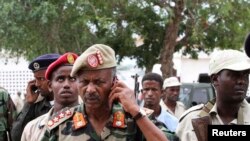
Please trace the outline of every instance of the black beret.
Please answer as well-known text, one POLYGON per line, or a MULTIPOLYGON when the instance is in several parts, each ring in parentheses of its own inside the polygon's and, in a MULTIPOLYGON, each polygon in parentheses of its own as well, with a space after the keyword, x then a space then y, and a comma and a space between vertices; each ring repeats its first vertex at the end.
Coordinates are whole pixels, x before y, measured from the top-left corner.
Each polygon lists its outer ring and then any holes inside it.
POLYGON ((45 54, 40 56, 36 58, 29 64, 28 68, 34 72, 35 71, 46 69, 47 69, 47 68, 49 65, 60 57, 60 54, 55 54, 55 53, 53 54, 45 54))
POLYGON ((245 51, 248 57, 250 57, 250 33, 249 33, 246 38, 245 41, 245 46, 244 44, 245 51))

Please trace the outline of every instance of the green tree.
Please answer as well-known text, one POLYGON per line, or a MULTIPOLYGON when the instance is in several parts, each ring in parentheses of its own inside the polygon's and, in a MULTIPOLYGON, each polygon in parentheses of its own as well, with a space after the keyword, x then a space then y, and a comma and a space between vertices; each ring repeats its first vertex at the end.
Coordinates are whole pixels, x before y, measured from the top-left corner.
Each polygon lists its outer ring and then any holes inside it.
POLYGON ((44 53, 53 52, 63 53, 67 51, 75 52, 80 54, 89 46, 95 43, 103 43, 112 46, 117 53, 119 62, 125 57, 136 58, 138 67, 145 67, 147 72, 152 71, 153 66, 156 62, 161 64, 161 70, 164 78, 174 75, 172 59, 174 52, 182 49, 184 54, 191 54, 192 58, 197 58, 197 52, 202 50, 209 53, 214 47, 241 49, 245 36, 249 31, 250 24, 249 20, 249 1, 245 0, 228 0, 224 1, 218 0, 121 0, 111 0, 107 1, 97 0, 50 0, 46 1, 40 0, 0 0, 0 43, 1 49, 7 50, 12 56, 24 56, 29 60, 44 53), (134 35, 141 38, 144 43, 136 47, 134 35))

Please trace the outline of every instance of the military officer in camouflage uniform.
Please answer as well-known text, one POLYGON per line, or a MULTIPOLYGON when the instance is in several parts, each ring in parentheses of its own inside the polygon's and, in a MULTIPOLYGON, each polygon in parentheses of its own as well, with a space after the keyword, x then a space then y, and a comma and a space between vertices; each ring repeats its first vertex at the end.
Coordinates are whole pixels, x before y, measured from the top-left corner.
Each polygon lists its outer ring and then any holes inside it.
POLYGON ((176 130, 176 133, 182 141, 208 141, 207 129, 208 125, 230 125, 237 124, 250 125, 250 105, 245 99, 249 83, 249 79, 250 65, 248 59, 243 52, 238 51, 229 49, 229 50, 220 51, 213 55, 209 63, 209 70, 211 81, 216 91, 216 98, 204 105, 202 104, 192 107, 185 112, 180 119, 179 123, 176 130))
POLYGON ((28 68, 33 71, 33 72, 35 79, 28 82, 27 89, 26 88, 27 95, 26 99, 27 103, 26 102, 22 110, 19 114, 16 121, 14 122, 13 127, 11 134, 13 141, 20 141, 23 130, 26 124, 30 121, 43 114, 47 113, 52 106, 54 97, 53 98, 53 93, 48 90, 48 86, 47 82, 48 82, 45 78, 45 72, 48 66, 53 62, 61 56, 58 54, 46 54, 40 56, 36 58, 29 64, 28 68))
POLYGON ((10 96, 6 90, 4 88, 0 87, 0 141, 11 141, 10 135, 10 129, 11 131, 13 121, 16 119, 17 113, 16 108, 10 96))
POLYGON ((72 69, 73 64, 75 60, 78 56, 74 53, 68 52, 63 55, 58 59, 56 61, 49 65, 48 69, 46 70, 45 77, 49 82, 49 90, 54 92, 54 105, 49 112, 44 115, 43 115, 28 123, 25 127, 23 132, 21 141, 41 141, 46 129, 46 126, 50 118, 52 118, 52 123, 53 121, 55 125, 58 121, 67 116, 67 113, 63 114, 62 109, 66 107, 72 107, 78 105, 78 94, 76 78, 70 76, 70 73, 72 69), (58 113, 62 113, 58 116, 54 115, 58 115, 58 113))
POLYGON ((56 115, 55 116, 65 115, 57 121, 54 121, 52 116, 46 126, 47 129, 43 141, 49 140, 52 141, 58 140, 59 141, 66 141, 70 140, 75 141, 140 141, 144 140, 155 141, 164 141, 168 140, 163 131, 167 129, 158 122, 153 123, 146 115, 152 113, 152 111, 145 111, 139 107, 136 102, 133 90, 129 89, 124 83, 116 79, 116 63, 114 50, 108 46, 101 44, 95 44, 87 49, 86 51, 79 56, 73 66, 71 76, 77 76, 78 82, 78 89, 84 104, 69 109, 65 109, 56 115))

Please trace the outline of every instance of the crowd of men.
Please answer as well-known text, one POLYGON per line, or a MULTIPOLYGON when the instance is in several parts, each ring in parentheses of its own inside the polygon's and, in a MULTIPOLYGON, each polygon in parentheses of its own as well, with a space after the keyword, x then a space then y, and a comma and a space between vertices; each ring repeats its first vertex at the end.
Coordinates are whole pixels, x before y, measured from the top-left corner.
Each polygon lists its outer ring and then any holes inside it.
POLYGON ((147 73, 142 77, 141 86, 141 92, 143 104, 138 105, 134 90, 130 89, 126 84, 117 78, 116 71, 117 64, 114 50, 109 46, 102 44, 95 44, 91 46, 78 56, 75 52, 67 52, 63 54, 46 54, 39 56, 29 63, 28 68, 34 73, 34 80, 28 81, 26 92, 25 103, 22 109, 18 111, 9 94, 4 88, 0 88, 0 141, 62 141, 66 140, 117 141, 181 141, 207 141, 207 125, 221 125, 250 124, 250 104, 245 100, 249 82, 250 64, 249 60, 250 54, 250 35, 246 38, 245 47, 246 54, 240 51, 229 49, 219 51, 211 57, 209 64, 209 75, 213 86, 216 92, 216 98, 204 104, 200 104, 187 109, 179 100, 179 96, 181 83, 178 77, 172 76, 164 80, 161 75, 154 73, 147 73))

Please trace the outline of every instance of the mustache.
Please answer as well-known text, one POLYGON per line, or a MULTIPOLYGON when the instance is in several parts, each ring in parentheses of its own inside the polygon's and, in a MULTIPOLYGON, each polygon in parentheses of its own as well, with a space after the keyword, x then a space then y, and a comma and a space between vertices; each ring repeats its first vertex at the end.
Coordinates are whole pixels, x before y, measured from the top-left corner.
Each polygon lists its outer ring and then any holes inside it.
POLYGON ((100 98, 98 93, 85 93, 84 95, 84 99, 95 99, 99 100, 100 98))

